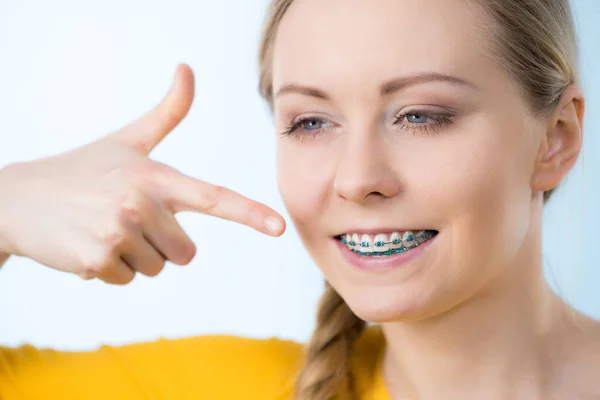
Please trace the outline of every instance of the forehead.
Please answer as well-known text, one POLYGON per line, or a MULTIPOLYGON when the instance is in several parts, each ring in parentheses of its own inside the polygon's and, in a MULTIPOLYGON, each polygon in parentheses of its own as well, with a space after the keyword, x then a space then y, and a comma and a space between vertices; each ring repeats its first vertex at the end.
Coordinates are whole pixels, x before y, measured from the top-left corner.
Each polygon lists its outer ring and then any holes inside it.
POLYGON ((484 32, 488 22, 484 13, 470 0, 296 0, 283 18, 276 38, 273 62, 273 82, 275 90, 283 84, 294 83, 317 85, 329 91, 349 90, 353 87, 374 87, 389 78, 427 71, 433 71, 463 78, 482 86, 490 79, 490 69, 495 67, 490 55, 490 42, 484 32))

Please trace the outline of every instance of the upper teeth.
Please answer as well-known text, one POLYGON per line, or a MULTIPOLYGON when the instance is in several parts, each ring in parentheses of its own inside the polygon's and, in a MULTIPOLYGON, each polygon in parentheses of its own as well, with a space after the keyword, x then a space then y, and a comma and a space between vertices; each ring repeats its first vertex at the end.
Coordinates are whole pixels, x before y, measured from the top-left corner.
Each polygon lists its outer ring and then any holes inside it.
POLYGON ((352 249, 360 250, 362 252, 384 252, 389 250, 413 247, 431 238, 431 232, 426 230, 422 230, 415 233, 411 231, 402 232, 394 232, 388 236, 385 234, 369 235, 365 234, 361 235, 355 233, 342 235, 342 241, 352 249))

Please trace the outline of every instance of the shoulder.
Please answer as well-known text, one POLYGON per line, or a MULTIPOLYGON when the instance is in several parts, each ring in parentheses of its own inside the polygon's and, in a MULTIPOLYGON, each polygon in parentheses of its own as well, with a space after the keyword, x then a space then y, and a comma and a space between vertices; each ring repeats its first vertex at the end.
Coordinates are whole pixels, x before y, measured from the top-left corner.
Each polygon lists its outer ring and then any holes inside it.
POLYGON ((116 349, 111 349, 130 371, 137 370, 136 374, 143 374, 143 380, 147 382, 155 382, 168 376, 168 384, 177 389, 198 398, 213 398, 234 399, 286 398, 292 393, 295 380, 304 360, 304 346, 300 343, 275 337, 265 338, 254 338, 226 335, 207 335, 194 337, 168 340, 164 339, 151 343, 134 344, 116 349))
MULTIPOLYGON (((103 346, 95 351, 81 352, 67 352, 23 346, 15 349, 0 348, 0 398, 7 400, 27 398, 60 398, 64 400, 84 398, 90 400, 113 398, 141 399, 204 398, 259 400, 267 398, 277 400, 293 398, 294 385, 305 360, 304 344, 290 340, 272 337, 260 339, 226 335, 206 335, 196 337, 176 339, 161 339, 156 341, 119 346, 103 346)), ((367 328, 354 344, 351 363, 358 379, 365 388, 372 384, 383 342, 380 330, 376 326, 367 328)))
POLYGON ((587 400, 600 399, 600 385, 597 383, 600 378, 600 322, 586 316, 579 314, 577 321, 575 332, 555 352, 560 365, 560 371, 556 373, 561 378, 557 380, 564 386, 559 388, 559 391, 567 393, 570 399, 574 394, 577 399, 587 400))
POLYGON ((303 362, 303 345, 294 341, 275 338, 257 339, 223 335, 209 335, 180 339, 161 339, 156 341, 119 346, 103 346, 92 352, 65 352, 24 346, 14 349, 0 348, 0 398, 5 399, 35 398, 42 393, 54 398, 69 399, 103 399, 113 397, 133 399, 154 398, 160 399, 179 398, 259 399, 266 398, 278 399, 288 398, 292 392, 296 376, 303 362))
POLYGON ((170 340, 160 340, 153 345, 164 348, 172 360, 188 366, 190 370, 198 371, 208 368, 215 368, 221 366, 225 366, 231 370, 236 368, 241 369, 247 374, 265 374, 269 375, 278 374, 285 370, 295 370, 303 361, 304 353, 302 344, 294 341, 273 337, 263 339, 226 335, 209 335, 189 338, 170 340))

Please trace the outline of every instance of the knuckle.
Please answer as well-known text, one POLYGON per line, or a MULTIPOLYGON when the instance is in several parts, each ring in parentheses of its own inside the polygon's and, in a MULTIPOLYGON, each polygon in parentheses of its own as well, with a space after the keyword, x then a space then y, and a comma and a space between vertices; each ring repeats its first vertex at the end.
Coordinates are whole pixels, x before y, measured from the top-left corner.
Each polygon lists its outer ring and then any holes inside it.
POLYGON ((132 149, 138 153, 144 154, 148 152, 148 148, 145 142, 141 140, 139 141, 128 142, 127 145, 131 147, 132 149))
POLYGON ((82 269, 78 275, 85 280, 88 280, 103 276, 108 271, 113 267, 114 262, 112 256, 108 253, 101 253, 95 256, 91 256, 82 262, 82 269))
POLYGON ((208 212, 212 211, 218 204, 219 200, 224 192, 225 188, 221 186, 214 186, 210 185, 205 191, 204 190, 200 199, 200 208, 205 211, 208 212))
POLYGON ((185 113, 182 108, 177 104, 172 104, 168 107, 165 107, 163 114, 164 123, 170 126, 176 125, 179 122, 185 117, 185 113))
POLYGON ((122 248, 125 244, 127 240, 128 236, 127 230, 123 224, 119 222, 115 221, 112 227, 107 229, 103 234, 101 240, 103 245, 110 251, 122 248))
POLYGON ((91 280, 96 278, 96 276, 86 271, 82 271, 77 274, 81 279, 86 280, 91 280))
POLYGON ((114 207, 114 210, 110 212, 111 217, 107 218, 108 221, 107 226, 101 234, 101 243, 110 250, 121 249, 129 239, 132 232, 137 232, 142 229, 143 221, 143 213, 139 207, 135 205, 120 204, 114 207))
POLYGON ((124 205, 119 207, 117 213, 117 224, 120 228, 116 229, 118 233, 122 233, 127 231, 126 227, 141 228, 143 218, 141 209, 137 206, 128 206, 124 205))

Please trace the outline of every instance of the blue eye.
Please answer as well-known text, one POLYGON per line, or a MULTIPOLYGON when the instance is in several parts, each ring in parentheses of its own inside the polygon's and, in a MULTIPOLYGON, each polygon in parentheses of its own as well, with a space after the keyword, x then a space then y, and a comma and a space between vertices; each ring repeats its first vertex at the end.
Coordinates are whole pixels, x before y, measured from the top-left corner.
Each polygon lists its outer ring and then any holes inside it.
POLYGON ((428 117, 424 114, 416 113, 410 113, 408 114, 407 115, 407 120, 412 123, 421 124, 427 122, 428 117))
MULTIPOLYGON (((413 110, 399 114, 394 117, 394 125, 398 126, 398 130, 410 130, 408 131, 427 133, 431 130, 437 133, 443 128, 452 124, 454 115, 450 114, 429 112, 420 110, 413 110)), ((299 137, 320 135, 325 130, 333 126, 331 122, 321 119, 313 117, 301 117, 296 120, 291 122, 286 131, 282 132, 281 135, 296 135, 299 137)))
POLYGON ((412 110, 398 115, 394 117, 394 125, 398 126, 399 130, 410 130, 408 131, 427 133, 431 130, 437 133, 443 128, 453 123, 453 115, 428 112, 420 110, 412 110))
POLYGON ((300 126, 301 124, 302 128, 308 131, 322 129, 323 125, 323 121, 316 119, 307 119, 303 121, 302 120, 300 126))
POLYGON ((282 132, 282 135, 289 135, 296 134, 302 136, 309 134, 316 135, 321 133, 325 129, 326 129, 332 125, 332 123, 318 118, 310 117, 304 117, 294 121, 290 124, 285 132, 282 132), (303 133, 297 132, 299 131, 306 131, 303 133))

